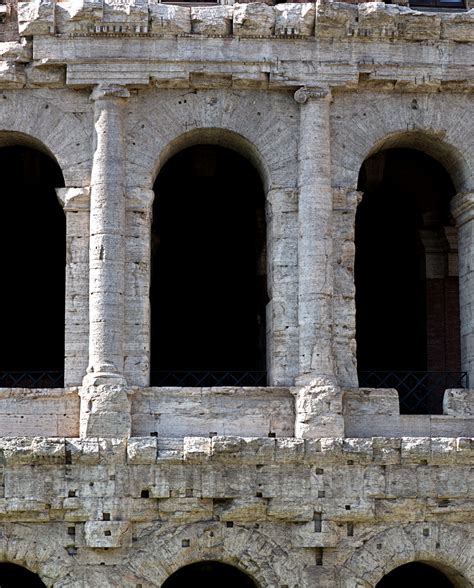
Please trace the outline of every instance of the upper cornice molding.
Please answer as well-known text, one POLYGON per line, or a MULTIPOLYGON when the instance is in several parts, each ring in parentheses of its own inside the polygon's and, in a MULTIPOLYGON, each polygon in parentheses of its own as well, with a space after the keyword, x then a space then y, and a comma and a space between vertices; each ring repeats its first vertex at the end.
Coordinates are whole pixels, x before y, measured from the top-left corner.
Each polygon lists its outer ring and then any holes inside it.
POLYGON ((372 39, 398 39, 406 41, 428 41, 443 40, 461 42, 474 42, 474 9, 464 12, 452 13, 420 12, 406 7, 378 2, 369 2, 357 5, 340 2, 329 2, 282 4, 271 6, 260 3, 235 4, 231 6, 182 6, 158 3, 154 0, 33 0, 33 2, 18 2, 19 28, 21 36, 55 35, 118 36, 176 36, 197 35, 215 37, 229 36, 249 38, 265 38, 286 37, 331 39, 336 38, 355 38, 366 42, 372 39))

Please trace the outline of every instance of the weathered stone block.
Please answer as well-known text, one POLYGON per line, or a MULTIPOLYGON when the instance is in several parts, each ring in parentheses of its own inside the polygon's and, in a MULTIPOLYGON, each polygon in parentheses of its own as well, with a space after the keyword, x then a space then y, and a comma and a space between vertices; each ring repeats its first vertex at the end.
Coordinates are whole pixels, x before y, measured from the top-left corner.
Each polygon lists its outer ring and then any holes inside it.
POLYGON ((179 6, 150 2, 149 5, 149 10, 151 22, 151 29, 154 33, 173 34, 191 33, 191 13, 189 7, 179 6))
POLYGON ((113 548, 126 547, 131 545, 132 538, 130 524, 126 521, 89 521, 85 523, 85 539, 87 547, 96 548, 113 548))
POLYGON ((191 20, 192 32, 196 34, 208 35, 227 36, 231 34, 232 28, 233 8, 230 6, 221 6, 207 7, 193 6, 191 9, 191 20))
POLYGON ((314 35, 315 19, 315 5, 311 3, 287 3, 285 4, 277 4, 275 7, 276 18, 275 27, 275 34, 285 36, 298 35, 308 37, 314 35))
POLYGON ((143 438, 130 438, 127 443, 127 462, 134 465, 139 464, 155 464, 156 462, 158 452, 157 445, 157 439, 154 437, 147 437, 143 438))
POLYGON ((234 4, 233 29, 234 35, 240 37, 255 37, 272 35, 274 31, 276 17, 274 8, 262 3, 250 3, 246 4, 234 4))

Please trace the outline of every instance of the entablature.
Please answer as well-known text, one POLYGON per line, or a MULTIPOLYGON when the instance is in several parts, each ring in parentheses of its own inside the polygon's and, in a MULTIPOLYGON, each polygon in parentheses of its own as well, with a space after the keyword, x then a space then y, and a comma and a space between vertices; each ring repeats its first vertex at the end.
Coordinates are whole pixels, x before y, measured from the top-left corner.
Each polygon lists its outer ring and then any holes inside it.
POLYGON ((338 90, 370 85, 382 90, 395 89, 433 91, 444 90, 471 91, 474 81, 472 66, 474 59, 474 10, 453 13, 419 12, 405 7, 375 2, 353 5, 340 2, 267 5, 256 3, 209 7, 179 6, 134 0, 126 4, 109 1, 99 4, 87 1, 47 2, 19 2, 19 26, 22 42, 0 44, 0 56, 4 59, 0 72, 0 86, 10 88, 65 85, 72 87, 90 87, 102 82, 125 84, 132 88, 155 86, 163 88, 249 88, 281 90, 303 86, 326 85, 338 90), (66 68, 65 79, 58 73, 66 68))

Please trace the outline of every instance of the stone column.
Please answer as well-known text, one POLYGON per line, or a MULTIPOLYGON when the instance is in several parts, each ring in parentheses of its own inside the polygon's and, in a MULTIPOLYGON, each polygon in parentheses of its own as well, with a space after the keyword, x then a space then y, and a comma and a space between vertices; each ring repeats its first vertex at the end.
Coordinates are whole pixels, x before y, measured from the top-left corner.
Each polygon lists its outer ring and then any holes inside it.
POLYGON ((89 260, 90 265, 89 284, 89 364, 81 393, 81 436, 126 436, 130 434, 130 407, 124 375, 124 294, 125 248, 124 240, 125 224, 125 149, 123 108, 129 95, 128 89, 121 86, 98 85, 90 97, 95 103, 94 119, 95 129, 95 146, 91 178, 91 203, 89 260))
POLYGON ((459 280, 460 318, 461 342, 461 368, 468 373, 470 387, 474 387, 474 192, 460 193, 453 198, 451 204, 452 213, 456 220, 458 232, 459 280))
POLYGON ((333 288, 332 243, 332 210, 333 206, 331 180, 330 135, 330 91, 320 88, 301 88, 295 92, 294 98, 300 105, 299 170, 299 198, 298 217, 299 221, 298 262, 299 287, 298 292, 299 362, 299 375, 297 382, 301 387, 296 394, 296 412, 295 435, 304 437, 337 436, 343 434, 342 399, 335 379, 332 331, 333 324, 332 307, 333 288))
POLYGON ((58 199, 63 207, 66 217, 66 268, 65 343, 64 386, 80 386, 88 364, 89 314, 89 246, 90 189, 69 187, 56 189, 58 199))

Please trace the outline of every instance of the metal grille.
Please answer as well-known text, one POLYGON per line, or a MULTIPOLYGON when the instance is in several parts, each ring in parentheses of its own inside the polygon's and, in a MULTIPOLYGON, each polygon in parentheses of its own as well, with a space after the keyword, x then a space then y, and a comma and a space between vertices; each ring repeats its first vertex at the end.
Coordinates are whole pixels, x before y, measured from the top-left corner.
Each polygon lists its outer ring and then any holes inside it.
POLYGON ((400 413, 405 414, 442 414, 442 398, 445 390, 451 388, 468 388, 468 372, 434 372, 412 371, 363 371, 358 374, 360 387, 375 388, 392 388, 398 390, 400 403, 400 413))
POLYGON ((266 371, 260 371, 178 371, 151 372, 151 385, 161 387, 205 387, 228 386, 266 386, 266 371))
POLYGON ((459 9, 465 9, 465 4, 464 0, 410 0, 409 5, 414 8, 416 7, 421 8, 425 7, 428 8, 436 8, 459 9))
POLYGON ((60 388, 64 387, 64 372, 60 371, 28 371, 26 372, 14 371, 8 372, 0 372, 0 388, 60 388))

